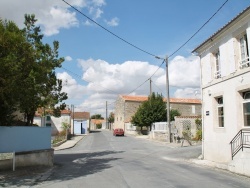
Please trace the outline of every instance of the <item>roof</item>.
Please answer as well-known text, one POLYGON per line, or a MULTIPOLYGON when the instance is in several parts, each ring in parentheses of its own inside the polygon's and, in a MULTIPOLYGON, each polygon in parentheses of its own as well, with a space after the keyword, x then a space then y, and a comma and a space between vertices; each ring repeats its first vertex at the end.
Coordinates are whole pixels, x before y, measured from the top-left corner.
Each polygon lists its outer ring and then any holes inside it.
MULTIPOLYGON (((170 103, 180 103, 195 104, 201 104, 201 100, 199 99, 182 98, 170 98, 170 103)), ((132 101, 139 102, 143 102, 148 100, 148 96, 134 96, 122 95, 121 97, 126 101, 132 101)), ((165 101, 167 101, 165 97, 164 100, 165 101)))
MULTIPOLYGON (((42 108, 38 108, 36 112, 35 113, 35 117, 41 117, 44 112, 44 109, 42 108)), ((61 110, 61 115, 64 114, 69 114, 67 115, 71 114, 71 111, 66 109, 65 110, 61 110)), ((46 112, 49 113, 53 114, 52 110, 50 109, 45 109, 46 112)))
MULTIPOLYGON (((90 117, 90 113, 88 112, 74 112, 74 119, 89 119, 90 117)), ((70 117, 73 117, 73 113, 72 116, 70 117)))
POLYGON ((91 119, 91 123, 96 124, 103 124, 101 123, 106 122, 106 120, 104 119, 91 119))
POLYGON ((228 27, 230 27, 236 20, 241 19, 241 18, 243 15, 244 14, 248 11, 250 10, 250 6, 245 9, 234 18, 225 25, 211 36, 197 47, 191 52, 195 52, 201 47, 208 42, 212 40, 213 40, 213 38, 220 34, 222 32, 228 29, 228 27))

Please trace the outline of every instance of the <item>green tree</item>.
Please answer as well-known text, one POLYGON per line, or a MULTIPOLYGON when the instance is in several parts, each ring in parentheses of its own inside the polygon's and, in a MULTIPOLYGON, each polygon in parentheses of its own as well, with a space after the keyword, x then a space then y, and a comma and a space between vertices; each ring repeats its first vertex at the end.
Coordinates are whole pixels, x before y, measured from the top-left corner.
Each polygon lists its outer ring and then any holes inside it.
POLYGON ((142 110, 143 112, 142 106, 139 106, 139 107, 134 115, 133 117, 132 115, 131 123, 136 126, 141 128, 142 131, 142 127, 144 126, 144 123, 142 119, 142 110))
POLYGON ((172 121, 176 120, 173 118, 176 116, 180 116, 181 115, 179 111, 174 109, 171 109, 170 112, 170 120, 172 121))
POLYGON ((30 45, 26 40, 24 32, 19 29, 14 22, 0 20, 0 110, 0 126, 6 126, 12 124, 15 116, 12 114, 18 109, 19 103, 19 98, 20 88, 22 85, 21 81, 23 76, 26 65, 25 61, 25 57, 32 53, 32 50, 30 45))
POLYGON ((141 127, 144 126, 150 127, 150 131, 151 129, 152 123, 156 122, 165 121, 166 121, 166 105, 163 99, 162 95, 161 95, 153 93, 151 94, 153 95, 149 96, 148 100, 142 103, 142 104, 136 113, 135 116, 132 117, 132 123, 134 123, 136 125, 141 127))
POLYGON ((94 114, 96 115, 92 115, 91 118, 92 119, 104 119, 101 114, 94 114))
POLYGON ((108 122, 110 123, 114 123, 114 114, 115 113, 111 112, 108 118, 108 122))
MULTIPOLYGON (((167 117, 166 104, 163 100, 163 99, 162 95, 161 95, 153 93, 151 94, 153 95, 149 96, 148 100, 142 103, 133 117, 131 122, 136 126, 138 126, 142 128, 144 126, 150 127, 150 131, 152 127, 152 123, 156 122, 167 121, 167 117)), ((181 114, 177 111, 179 110, 171 110, 170 113, 170 117, 171 121, 173 121, 175 116, 179 116, 181 114)))
POLYGON ((38 107, 43 107, 54 110, 52 115, 60 115, 60 109, 64 109, 65 105, 62 101, 67 99, 67 93, 61 92, 62 86, 62 81, 56 78, 55 68, 60 67, 64 59, 58 57, 59 41, 53 41, 53 47, 42 42, 43 37, 40 33, 40 27, 35 26, 36 20, 34 15, 25 15, 25 28, 21 31, 13 22, 1 21, 0 24, 0 97, 1 112, 0 125, 10 125, 14 119, 12 114, 17 110, 24 113, 26 125, 31 125, 36 111, 38 107))

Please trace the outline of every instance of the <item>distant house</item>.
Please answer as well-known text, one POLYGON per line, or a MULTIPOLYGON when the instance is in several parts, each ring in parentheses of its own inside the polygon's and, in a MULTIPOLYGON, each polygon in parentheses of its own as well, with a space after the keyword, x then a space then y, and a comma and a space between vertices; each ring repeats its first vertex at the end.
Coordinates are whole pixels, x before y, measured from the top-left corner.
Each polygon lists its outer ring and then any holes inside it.
POLYGON ((203 108, 202 112, 203 130, 203 155, 204 159, 212 161, 227 164, 229 170, 250 176, 250 149, 245 147, 250 147, 250 61, 249 57, 250 47, 250 6, 241 13, 200 45, 194 51, 200 56, 201 74, 202 101, 203 108))
MULTIPOLYGON (((148 96, 136 96, 120 95, 116 101, 115 109, 114 128, 124 128, 125 124, 130 122, 132 117, 136 112, 139 107, 143 102, 148 100, 148 96)), ((178 110, 183 116, 194 116, 201 115, 201 100, 197 99, 192 99, 174 98, 170 98, 170 108, 178 110)))
POLYGON ((75 113, 71 115, 71 133, 76 134, 87 134, 88 132, 89 125, 90 113, 88 112, 73 112, 75 113))
POLYGON ((105 123, 106 125, 106 120, 104 119, 91 119, 90 126, 90 130, 94 130, 97 129, 97 125, 100 124, 102 125, 102 128, 104 128, 104 125, 106 129, 105 123))
POLYGON ((51 126, 51 134, 54 135, 58 134, 59 132, 63 131, 62 124, 64 122, 65 122, 72 126, 71 127, 70 130, 72 134, 87 134, 88 127, 89 123, 90 113, 88 112, 74 112, 74 116, 73 113, 69 110, 62 110, 61 112, 61 116, 59 117, 55 117, 51 115, 47 115, 44 117, 42 116, 42 112, 39 108, 35 115, 34 121, 33 123, 38 125, 39 126, 51 126))

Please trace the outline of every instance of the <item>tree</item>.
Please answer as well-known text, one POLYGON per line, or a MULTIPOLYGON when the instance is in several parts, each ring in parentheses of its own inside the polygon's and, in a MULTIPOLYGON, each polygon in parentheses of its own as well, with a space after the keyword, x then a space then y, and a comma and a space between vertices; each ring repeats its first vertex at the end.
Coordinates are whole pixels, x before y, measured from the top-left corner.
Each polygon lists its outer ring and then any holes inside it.
POLYGON ((115 113, 111 112, 108 118, 108 122, 110 123, 114 123, 114 114, 115 113))
MULTIPOLYGON (((151 129, 152 123, 156 122, 167 121, 167 117, 166 113, 167 113, 166 109, 166 105, 163 99, 162 95, 161 95, 153 93, 151 94, 153 95, 149 96, 148 100, 142 103, 133 117, 131 122, 136 126, 138 126, 142 128, 144 126, 150 127, 150 131, 151 129)), ((174 120, 174 116, 178 116, 181 114, 177 111, 179 110, 171 110, 170 113, 170 118, 172 122, 174 120)))
POLYGON ((150 127, 150 131, 151 129, 152 123, 162 121, 166 121, 166 105, 163 99, 162 95, 161 95, 153 93, 151 94, 153 95, 149 96, 148 100, 142 103, 135 115, 135 116, 132 117, 132 123, 134 123, 136 125, 141 127, 144 126, 150 127))
POLYGON ((27 54, 31 54, 32 52, 30 45, 26 40, 24 32, 19 29, 14 22, 0 20, 0 110, 0 126, 6 126, 11 125, 14 120, 15 116, 13 114, 18 108, 19 97, 22 77, 24 66, 27 66, 25 62, 25 58, 27 54))
POLYGON ((94 114, 96 115, 92 115, 91 118, 92 119, 104 119, 101 114, 94 114))
POLYGON ((58 112, 66 106, 62 101, 67 99, 67 93, 61 92, 62 86, 62 81, 56 78, 55 68, 61 67, 61 63, 65 60, 58 57, 59 41, 53 41, 53 47, 42 42, 43 37, 40 33, 40 27, 35 26, 36 20, 34 15, 25 15, 25 28, 21 30, 12 22, 2 21, 0 23, 0 83, 0 96, 1 116, 5 114, 4 118, 0 118, 0 125, 10 125, 14 120, 12 113, 17 110, 24 113, 26 125, 32 125, 35 112, 39 106, 52 109, 54 115, 61 115, 58 112))
POLYGON ((180 116, 181 115, 179 111, 174 109, 171 109, 170 112, 170 121, 174 121, 175 120, 174 117, 176 116, 180 116))

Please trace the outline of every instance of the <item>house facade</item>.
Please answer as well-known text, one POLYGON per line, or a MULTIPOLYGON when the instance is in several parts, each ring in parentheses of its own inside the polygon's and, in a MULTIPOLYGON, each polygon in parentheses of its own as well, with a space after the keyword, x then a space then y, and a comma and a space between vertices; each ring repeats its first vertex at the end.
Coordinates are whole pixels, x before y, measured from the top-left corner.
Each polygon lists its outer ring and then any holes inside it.
POLYGON ((59 117, 55 117, 51 115, 46 115, 44 118, 42 115, 42 111, 40 110, 37 111, 34 118, 34 124, 35 124, 42 127, 47 126, 51 127, 51 135, 56 135, 60 132, 63 131, 62 124, 64 122, 69 124, 70 126, 70 130, 71 134, 86 134, 88 133, 89 123, 90 113, 88 112, 74 112, 74 113, 67 109, 63 110, 61 110, 61 116, 59 117))
POLYGON ((75 112, 71 114, 71 133, 77 135, 84 134, 88 134, 89 132, 89 125, 90 113, 88 112, 75 112))
MULTIPOLYGON (((148 100, 148 96, 136 96, 120 95, 116 101, 115 110, 114 124, 114 128, 124 128, 125 130, 125 123, 129 123, 131 121, 132 117, 136 112, 139 107, 143 102, 148 100)), ((197 99, 186 99, 174 98, 170 98, 170 108, 178 110, 181 114, 181 115, 188 116, 192 116, 201 115, 201 100, 197 99)))
POLYGON ((202 104, 203 138, 203 155, 204 159, 228 165, 229 170, 247 175, 250 175, 250 148, 241 148, 242 144, 250 146, 250 133, 247 133, 250 127, 250 63, 249 59, 250 45, 250 6, 236 17, 196 48, 193 52, 195 52, 200 56, 201 74, 202 104), (241 131, 246 132, 241 135, 241 131))

